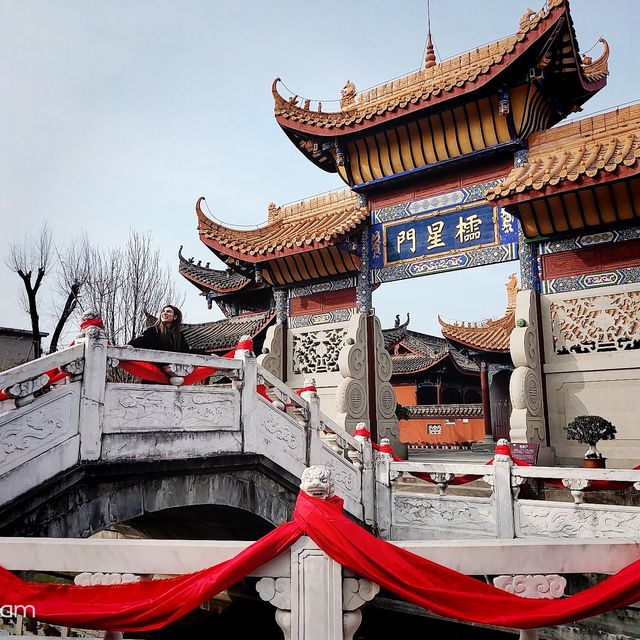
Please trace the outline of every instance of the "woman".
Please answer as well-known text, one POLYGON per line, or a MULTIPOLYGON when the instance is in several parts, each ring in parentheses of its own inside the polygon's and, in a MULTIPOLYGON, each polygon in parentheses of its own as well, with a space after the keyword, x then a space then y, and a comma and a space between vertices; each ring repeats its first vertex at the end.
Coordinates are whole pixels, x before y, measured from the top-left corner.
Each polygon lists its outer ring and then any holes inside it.
POLYGON ((182 332, 182 312, 176 307, 171 305, 167 305, 163 307, 158 319, 155 324, 145 330, 142 335, 131 340, 128 344, 134 347, 149 349, 186 353, 193 353, 187 342, 182 332))
MULTIPOLYGON (((176 306, 167 305, 162 308, 158 319, 155 324, 145 330, 142 335, 131 340, 128 344, 133 347, 156 350, 186 353, 195 353, 190 347, 182 332, 182 313, 176 306)), ((184 373, 174 371, 171 365, 157 364, 158 368, 168 377, 171 384, 180 387, 184 382, 184 373)))

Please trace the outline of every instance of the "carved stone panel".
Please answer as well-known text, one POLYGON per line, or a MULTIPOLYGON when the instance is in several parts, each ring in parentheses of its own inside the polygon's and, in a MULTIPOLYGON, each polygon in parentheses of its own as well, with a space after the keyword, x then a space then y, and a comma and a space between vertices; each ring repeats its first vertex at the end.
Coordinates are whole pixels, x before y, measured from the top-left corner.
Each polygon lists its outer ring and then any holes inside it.
POLYGON ((240 404, 238 391, 230 389, 215 390, 200 387, 180 388, 146 385, 108 384, 105 397, 104 433, 142 432, 160 429, 171 430, 201 430, 234 431, 241 429, 239 416, 240 404))
POLYGON ((56 389, 28 406, 7 412, 0 419, 0 475, 30 460, 70 438, 78 433, 79 381, 60 389, 56 389))
POLYGON ((482 537, 495 536, 496 528, 494 506, 491 500, 474 499, 473 502, 455 497, 435 497, 413 494, 395 494, 393 498, 393 508, 392 521, 394 525, 417 527, 427 529, 443 529, 482 537))
POLYGON ((346 329, 341 327, 312 331, 301 331, 292 336, 292 365, 294 374, 307 374, 330 373, 339 371, 338 358, 346 336, 346 329))
POLYGON ((623 537, 640 538, 640 515, 636 509, 604 505, 593 505, 589 504, 573 505, 565 503, 544 503, 540 505, 522 501, 516 504, 515 512, 517 537, 585 538, 606 537, 625 538, 623 537))
POLYGON ((326 465, 331 469, 333 478, 336 486, 336 493, 343 497, 350 495, 360 502, 360 475, 357 469, 349 462, 345 459, 331 451, 323 445, 314 450, 314 454, 313 465, 326 465))
POLYGON ((261 453, 289 471, 297 474, 300 470, 306 466, 306 447, 305 430, 296 422, 283 413, 261 401, 257 403, 255 414, 255 424, 258 432, 256 444, 257 452, 261 453))
POLYGON ((583 296, 551 302, 550 310, 554 352, 558 355, 572 353, 590 353, 627 350, 640 348, 640 291, 623 291, 609 295, 583 296))

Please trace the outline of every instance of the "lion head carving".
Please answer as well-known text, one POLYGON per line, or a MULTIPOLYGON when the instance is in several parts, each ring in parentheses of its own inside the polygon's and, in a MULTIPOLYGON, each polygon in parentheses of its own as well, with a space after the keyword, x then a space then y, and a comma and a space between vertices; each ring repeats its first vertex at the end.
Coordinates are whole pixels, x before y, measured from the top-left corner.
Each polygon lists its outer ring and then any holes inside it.
POLYGON ((300 488, 310 496, 323 499, 328 499, 334 495, 334 482, 331 469, 327 466, 323 465, 315 465, 307 468, 303 471, 300 488))

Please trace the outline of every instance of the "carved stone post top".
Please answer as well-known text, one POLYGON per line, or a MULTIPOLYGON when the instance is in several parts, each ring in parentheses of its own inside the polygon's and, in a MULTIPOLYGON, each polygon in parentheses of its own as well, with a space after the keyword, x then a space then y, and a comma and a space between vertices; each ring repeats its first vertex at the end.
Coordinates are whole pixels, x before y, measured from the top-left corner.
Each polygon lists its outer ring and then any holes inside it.
POLYGON ((312 497, 327 499, 335 495, 335 484, 331 468, 325 465, 314 465, 305 469, 302 474, 300 488, 312 497))

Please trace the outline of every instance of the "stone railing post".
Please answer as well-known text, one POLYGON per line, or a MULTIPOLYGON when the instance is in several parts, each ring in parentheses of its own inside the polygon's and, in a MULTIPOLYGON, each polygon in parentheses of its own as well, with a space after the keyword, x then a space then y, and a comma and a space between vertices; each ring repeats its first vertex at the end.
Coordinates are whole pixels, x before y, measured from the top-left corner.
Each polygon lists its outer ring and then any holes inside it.
POLYGON ((382 539, 389 539, 391 534, 392 508, 392 490, 389 465, 390 457, 388 454, 377 454, 375 461, 375 494, 376 516, 376 526, 378 534, 382 539))
POLYGON ((361 473, 362 480, 361 484, 362 490, 362 498, 365 522, 370 525, 375 525, 376 517, 375 511, 376 511, 375 499, 376 493, 376 484, 372 445, 370 440, 366 439, 362 444, 362 468, 361 473))
POLYGON ((80 395, 79 417, 80 455, 80 460, 99 460, 101 453, 102 421, 103 417, 106 382, 107 358, 107 339, 105 333, 97 327, 90 327, 86 332, 84 354, 84 369, 80 395))
POLYGON ((240 390, 241 396, 241 422, 244 446, 243 447, 244 451, 258 452, 257 431, 254 417, 258 401, 256 390, 257 384, 257 365, 255 356, 249 352, 242 355, 243 367, 239 372, 238 379, 231 382, 234 388, 240 390))
POLYGON ((320 401, 318 394, 314 392, 309 394, 307 398, 309 410, 308 420, 306 432, 306 466, 313 464, 310 459, 311 443, 311 439, 316 438, 320 438, 321 434, 320 401))
POLYGON ((495 502, 496 516, 496 529, 498 538, 515 538, 515 532, 512 486, 511 481, 511 468, 512 464, 511 459, 507 456, 495 455, 493 465, 493 497, 495 502))

